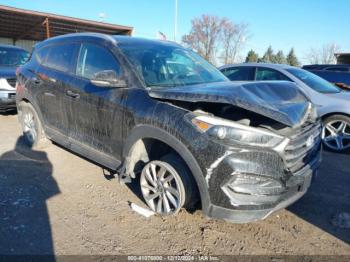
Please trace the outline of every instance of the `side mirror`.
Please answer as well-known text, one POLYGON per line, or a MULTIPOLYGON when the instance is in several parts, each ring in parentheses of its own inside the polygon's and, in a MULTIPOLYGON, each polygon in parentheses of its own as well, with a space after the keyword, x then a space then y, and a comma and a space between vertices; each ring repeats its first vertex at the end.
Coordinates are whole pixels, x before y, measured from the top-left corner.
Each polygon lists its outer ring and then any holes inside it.
POLYGON ((119 79, 117 76, 116 72, 113 70, 106 70, 98 72, 94 75, 94 78, 90 80, 91 83, 97 86, 102 87, 117 87, 122 88, 127 87, 125 80, 119 79))

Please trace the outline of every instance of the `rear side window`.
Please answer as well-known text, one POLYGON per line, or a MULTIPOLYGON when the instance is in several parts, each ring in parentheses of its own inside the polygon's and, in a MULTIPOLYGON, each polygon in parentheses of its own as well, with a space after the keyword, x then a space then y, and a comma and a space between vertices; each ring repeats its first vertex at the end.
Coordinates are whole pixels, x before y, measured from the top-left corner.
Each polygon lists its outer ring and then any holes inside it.
POLYGON ((256 81, 275 81, 277 80, 290 81, 290 79, 281 73, 275 70, 267 68, 257 68, 256 73, 256 81))
POLYGON ((235 67, 224 69, 222 72, 224 75, 232 81, 253 81, 254 79, 254 68, 252 67, 247 67, 243 66, 245 67, 235 67))
POLYGON ((117 75, 120 75, 120 67, 115 57, 106 48, 93 44, 88 43, 84 43, 81 47, 77 64, 76 73, 79 76, 90 79, 93 79, 96 73, 107 70, 111 70, 115 71, 117 75))
POLYGON ((44 63, 45 66, 64 72, 65 72, 69 71, 72 61, 73 58, 74 60, 74 56, 77 46, 78 48, 78 44, 70 43, 68 44, 53 45, 49 47, 47 48, 49 48, 47 57, 45 62, 44 63))

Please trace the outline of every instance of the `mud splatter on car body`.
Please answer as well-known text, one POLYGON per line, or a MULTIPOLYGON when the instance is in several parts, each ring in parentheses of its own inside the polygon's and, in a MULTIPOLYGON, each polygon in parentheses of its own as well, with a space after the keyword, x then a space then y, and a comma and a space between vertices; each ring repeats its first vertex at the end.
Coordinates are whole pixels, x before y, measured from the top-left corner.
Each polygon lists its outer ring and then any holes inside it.
POLYGON ((163 61, 172 52, 172 57, 184 53, 193 59, 194 54, 175 43, 140 39, 130 37, 110 36, 95 34, 74 34, 50 39, 36 46, 31 60, 18 71, 17 105, 21 116, 20 104, 24 102, 31 103, 37 112, 43 125, 46 136, 73 151, 119 173, 122 178, 135 178, 149 161, 160 158, 172 151, 184 161, 194 179, 204 213, 210 217, 220 218, 235 222, 249 222, 264 218, 271 213, 292 203, 305 193, 320 162, 320 125, 312 105, 295 84, 284 82, 244 83, 232 83, 212 67, 198 58, 187 78, 183 75, 174 76, 176 70, 180 70, 177 63, 163 61), (106 48, 118 63, 118 83, 126 83, 117 87, 99 87, 89 79, 79 76, 77 64, 86 43, 106 48), (70 47, 68 70, 54 69, 48 64, 45 50, 56 45, 66 45, 70 47), (155 79, 171 78, 171 81, 154 83, 155 79), (205 75, 202 82, 198 83, 199 74, 205 75), (207 75, 213 74, 212 81, 206 81, 207 75), (198 80, 186 83, 189 78, 198 80), (168 65, 167 74, 162 71, 168 65))

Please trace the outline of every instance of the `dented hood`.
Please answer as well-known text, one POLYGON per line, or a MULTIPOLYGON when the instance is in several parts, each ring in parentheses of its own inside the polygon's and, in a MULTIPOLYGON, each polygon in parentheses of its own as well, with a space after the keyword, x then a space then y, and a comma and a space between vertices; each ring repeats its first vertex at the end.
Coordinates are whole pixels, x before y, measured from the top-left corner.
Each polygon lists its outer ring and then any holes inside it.
POLYGON ((308 112, 310 102, 303 94, 294 83, 288 82, 281 81, 277 82, 256 82, 242 83, 224 82, 205 84, 187 86, 171 87, 164 87, 150 88, 149 95, 154 98, 170 100, 193 102, 224 103, 233 105, 256 113, 268 117, 288 126, 294 127, 302 124, 305 119, 308 112))

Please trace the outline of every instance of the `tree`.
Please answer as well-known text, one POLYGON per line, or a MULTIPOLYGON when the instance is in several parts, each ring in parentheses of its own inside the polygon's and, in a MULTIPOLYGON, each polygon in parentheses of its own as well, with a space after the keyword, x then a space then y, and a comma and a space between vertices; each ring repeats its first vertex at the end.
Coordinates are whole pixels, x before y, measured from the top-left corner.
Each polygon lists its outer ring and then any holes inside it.
POLYGON ((247 55, 246 59, 245 60, 246 63, 253 62, 258 62, 258 58, 259 58, 258 54, 253 50, 250 50, 247 55))
POLYGON ((192 26, 189 34, 183 36, 182 41, 184 44, 198 52, 201 55, 210 62, 215 64, 216 60, 216 54, 218 49, 222 50, 221 55, 222 62, 225 64, 237 62, 238 58, 240 58, 240 54, 243 49, 248 38, 248 25, 243 23, 236 24, 226 18, 222 18, 215 16, 207 15, 203 15, 199 18, 196 18, 191 21, 192 26))
POLYGON ((298 66, 296 67, 300 66, 300 62, 298 60, 297 56, 295 54, 294 48, 291 48, 291 49, 287 56, 287 64, 288 64, 292 66, 298 66))
POLYGON ((275 59, 273 50, 271 46, 269 46, 267 50, 263 56, 259 61, 259 62, 268 63, 274 63, 274 61, 275 59))
POLYGON ((286 58, 282 50, 281 51, 280 49, 274 57, 274 63, 281 64, 286 64, 287 62, 286 58))
POLYGON ((234 25, 231 21, 225 19, 223 24, 222 31, 222 37, 223 51, 222 53, 223 63, 226 64, 232 63, 234 61, 231 61, 232 51, 232 44, 234 37, 236 33, 236 29, 234 25))
POLYGON ((323 45, 323 47, 319 49, 315 48, 310 48, 309 52, 306 54, 305 59, 308 63, 313 64, 334 64, 336 63, 336 59, 334 55, 336 53, 340 52, 341 50, 340 46, 339 46, 334 43, 330 44, 327 44, 323 45))
POLYGON ((225 21, 216 16, 207 15, 203 15, 199 18, 196 18, 191 21, 192 26, 191 30, 189 34, 183 36, 182 41, 187 45, 198 52, 202 56, 210 62, 215 63, 215 57, 219 38, 222 31, 221 30, 225 21))
POLYGON ((223 19, 222 36, 222 49, 223 47, 222 56, 223 64, 234 63, 237 61, 238 56, 244 47, 245 44, 248 37, 248 25, 243 23, 238 24, 234 24, 234 23, 225 18, 223 19))

